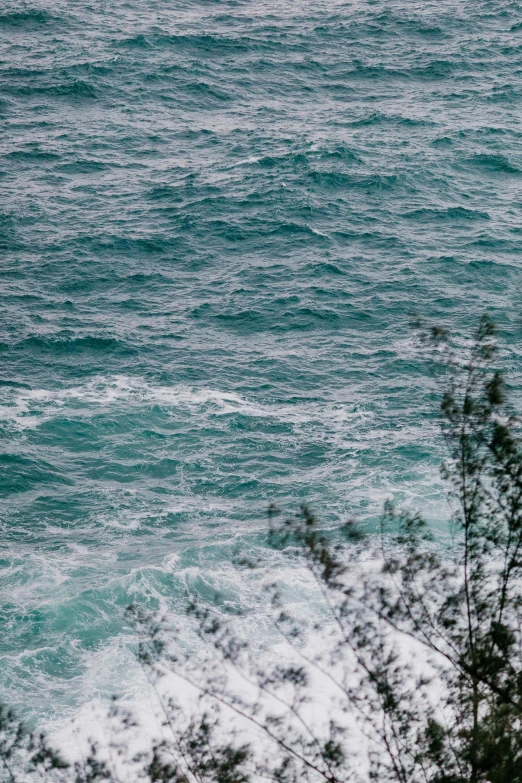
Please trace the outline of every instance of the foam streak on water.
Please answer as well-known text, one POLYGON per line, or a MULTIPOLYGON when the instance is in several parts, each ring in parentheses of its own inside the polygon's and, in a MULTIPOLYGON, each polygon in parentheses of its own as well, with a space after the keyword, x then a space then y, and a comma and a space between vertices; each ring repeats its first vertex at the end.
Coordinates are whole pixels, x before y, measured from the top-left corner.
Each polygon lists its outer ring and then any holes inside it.
POLYGON ((413 342, 408 317, 413 310, 464 332, 488 309, 507 334, 506 361, 515 380, 520 368, 516 343, 521 301, 522 199, 522 29, 519 4, 505 0, 362 0, 318 2, 102 0, 4 0, 0 12, 0 267, 3 291, 0 318, 0 480, 2 527, 0 668, 6 696, 26 708, 38 716, 62 715, 111 690, 130 664, 121 610, 133 599, 181 602, 187 577, 203 596, 224 584, 229 596, 245 595, 242 578, 230 564, 235 551, 263 553, 290 583, 293 577, 263 546, 264 511, 271 500, 292 508, 305 499, 333 526, 353 513, 372 522, 386 496, 424 510, 435 525, 446 513, 436 469, 442 453, 433 416, 433 387, 413 342))

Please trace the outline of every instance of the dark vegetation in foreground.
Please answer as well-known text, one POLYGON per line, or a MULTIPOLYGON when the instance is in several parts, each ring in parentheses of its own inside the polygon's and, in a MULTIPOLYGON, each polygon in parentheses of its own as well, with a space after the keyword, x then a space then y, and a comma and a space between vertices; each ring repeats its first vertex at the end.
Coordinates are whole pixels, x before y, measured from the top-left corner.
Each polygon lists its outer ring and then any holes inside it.
POLYGON ((342 535, 322 532, 307 507, 286 520, 271 509, 269 539, 294 564, 300 556, 313 586, 315 621, 300 621, 289 614, 276 584, 263 595, 271 625, 272 644, 288 652, 271 656, 245 642, 248 617, 230 609, 228 616, 194 600, 188 608, 193 630, 207 654, 184 654, 173 621, 133 606, 128 609, 139 638, 139 659, 163 708, 163 738, 132 757, 128 738, 139 732, 132 716, 113 702, 110 719, 118 730, 104 746, 93 745, 87 758, 71 767, 39 736, 28 734, 8 709, 1 712, 0 754, 1 778, 10 781, 37 779, 83 783, 138 779, 152 783, 242 783, 248 781, 396 781, 403 783, 515 783, 522 780, 522 459, 518 420, 509 407, 503 377, 495 368, 494 326, 485 316, 465 359, 441 328, 421 328, 423 346, 434 361, 442 388, 441 423, 448 454, 442 469, 452 513, 445 541, 435 541, 421 516, 398 512, 386 505, 380 535, 363 540, 355 524, 346 524, 342 535), (170 672, 193 693, 185 709, 163 688, 170 672), (319 650, 308 643, 311 637, 320 640, 319 650))

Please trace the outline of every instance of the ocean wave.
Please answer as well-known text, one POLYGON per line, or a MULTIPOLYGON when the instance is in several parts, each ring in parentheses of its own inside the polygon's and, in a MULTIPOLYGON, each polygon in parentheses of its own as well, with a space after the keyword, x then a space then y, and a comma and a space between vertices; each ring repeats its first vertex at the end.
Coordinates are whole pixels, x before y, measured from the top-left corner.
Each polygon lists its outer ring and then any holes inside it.
POLYGON ((15 96, 32 97, 43 96, 76 100, 95 100, 97 97, 97 91, 94 85, 81 79, 73 79, 75 80, 50 84, 25 84, 15 83, 4 85, 3 89, 11 95, 15 96))
POLYGON ((473 165, 486 171, 502 173, 503 174, 520 174, 521 170, 510 162, 507 157, 501 154, 493 154, 482 153, 473 155, 468 161, 473 165))
POLYGON ((43 150, 37 147, 15 150, 7 153, 7 157, 20 160, 35 161, 35 162, 42 161, 55 161, 60 159, 60 155, 47 150, 43 150))
POLYGON ((490 216, 488 212, 470 209, 459 206, 439 209, 427 208, 421 208, 405 214, 404 217, 411 218, 422 221, 426 220, 439 221, 481 221, 490 220, 490 216))
POLYGON ((364 117, 350 122, 351 127, 358 128, 356 127, 377 126, 389 124, 410 127, 436 127, 436 122, 427 118, 409 116, 401 114, 390 114, 379 112, 372 112, 364 117))
POLYGON ((222 34, 182 34, 173 35, 156 29, 114 42, 115 46, 135 49, 158 48, 182 51, 188 51, 203 57, 210 54, 216 56, 242 54, 252 51, 281 49, 281 44, 276 40, 271 40, 269 36, 260 36, 256 38, 241 35, 233 36, 222 34))
POLYGON ((45 9, 34 8, 21 11, 6 11, 0 14, 0 26, 25 29, 42 25, 46 25, 50 22, 56 22, 60 18, 53 15, 45 9))
MULTIPOLYGON (((9 384, 9 396, 0 409, 0 418, 6 421, 11 420, 19 426, 32 428, 57 416, 79 417, 83 418, 96 415, 99 410, 122 409, 123 404, 129 409, 159 406, 166 411, 185 409, 211 416, 226 416, 234 414, 251 417, 272 418, 299 424, 324 420, 324 416, 335 422, 366 418, 373 415, 358 406, 305 400, 289 404, 279 402, 272 404, 255 402, 234 392, 203 387, 177 386, 155 386, 142 379, 125 376, 110 378, 98 377, 81 386, 58 389, 22 389, 16 384, 9 384)), ((304 308, 303 313, 306 317, 317 317, 304 308)))
POLYGON ((47 485, 53 486, 73 483, 62 471, 57 471, 55 467, 41 459, 31 459, 23 455, 3 452, 0 456, 0 476, 2 476, 0 496, 7 497, 17 493, 25 492, 35 486, 47 485))
POLYGON ((120 352, 128 353, 133 352, 132 347, 113 337, 89 336, 80 337, 74 336, 69 337, 32 335, 14 345, 13 350, 26 350, 31 353, 40 352, 55 354, 72 354, 88 352, 96 352, 107 353, 120 352))
POLYGON ((126 257, 160 254, 175 246, 172 239, 163 235, 150 236, 135 236, 112 234, 108 232, 101 232, 97 235, 85 234, 78 234, 74 239, 74 244, 88 249, 95 254, 110 256, 116 253, 126 257))
POLYGON ((103 161, 92 159, 79 159, 74 161, 63 163, 56 167, 55 170, 66 173, 74 174, 79 173, 88 173, 102 171, 110 168, 114 168, 115 164, 111 164, 103 161))
POLYGON ((198 81, 196 82, 188 82, 183 89, 187 94, 192 95, 198 98, 203 99, 210 98, 219 101, 229 101, 234 100, 235 96, 219 87, 220 86, 203 81, 198 81))

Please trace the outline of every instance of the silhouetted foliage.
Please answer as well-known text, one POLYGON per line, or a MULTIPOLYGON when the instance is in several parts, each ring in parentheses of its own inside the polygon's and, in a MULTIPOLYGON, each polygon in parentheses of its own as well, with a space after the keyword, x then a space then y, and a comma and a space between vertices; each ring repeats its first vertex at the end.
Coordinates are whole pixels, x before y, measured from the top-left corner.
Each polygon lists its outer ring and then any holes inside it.
MULTIPOLYGON (((264 779, 286 783, 301 781, 392 781, 403 783, 522 783, 522 465, 519 422, 509 407, 506 383, 495 365, 494 325, 484 316, 467 357, 444 330, 420 325, 421 342, 439 369, 442 386, 441 422, 448 455, 442 469, 451 509, 447 535, 435 537, 421 515, 398 511, 388 502, 382 516, 380 534, 366 537, 353 521, 337 531, 323 531, 307 506, 288 518, 272 506, 269 511, 269 542, 295 568, 300 558, 307 568, 312 608, 304 619, 291 612, 280 584, 270 584, 260 598, 265 604, 264 644, 251 636, 252 619, 235 607, 216 607, 191 599, 187 611, 199 643, 193 646, 168 615, 152 614, 134 605, 127 610, 139 634, 139 659, 162 706, 164 735, 151 749, 129 760, 118 750, 129 770, 142 780, 165 783, 241 783, 264 779), (187 689, 190 716, 172 694, 171 680, 187 689)), ((0 755, 9 781, 19 779, 13 770, 22 759, 25 771, 61 775, 77 781, 118 780, 121 773, 93 748, 89 760, 71 770, 39 740, 27 739, 10 713, 0 713, 0 755)))
POLYGON ((59 780, 61 775, 69 768, 56 750, 49 746, 43 733, 32 733, 26 730, 15 714, 13 710, 0 705, 0 760, 1 764, 0 779, 14 783, 34 773, 48 780, 59 780))

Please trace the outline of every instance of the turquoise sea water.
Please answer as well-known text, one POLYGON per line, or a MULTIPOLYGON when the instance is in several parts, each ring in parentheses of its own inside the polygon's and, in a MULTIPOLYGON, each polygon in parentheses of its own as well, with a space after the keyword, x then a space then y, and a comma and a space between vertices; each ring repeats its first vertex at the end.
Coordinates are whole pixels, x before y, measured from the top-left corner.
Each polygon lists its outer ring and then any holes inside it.
POLYGON ((0 389, 1 595, 0 670, 3 696, 37 719, 69 715, 91 700, 125 687, 131 662, 121 610, 132 600, 180 598, 187 583, 205 595, 223 584, 236 599, 245 587, 231 563, 236 553, 263 552, 264 511, 271 500, 291 510, 306 499, 332 527, 353 513, 371 524, 386 496, 424 511, 435 526, 446 514, 437 468, 442 452, 434 419, 432 385, 414 345, 408 319, 412 310, 464 332, 488 309, 506 331, 509 371, 517 378, 522 269, 522 6, 506 0, 394 0, 298 2, 116 0, 16 2, 4 0, 0 10, 0 389))

